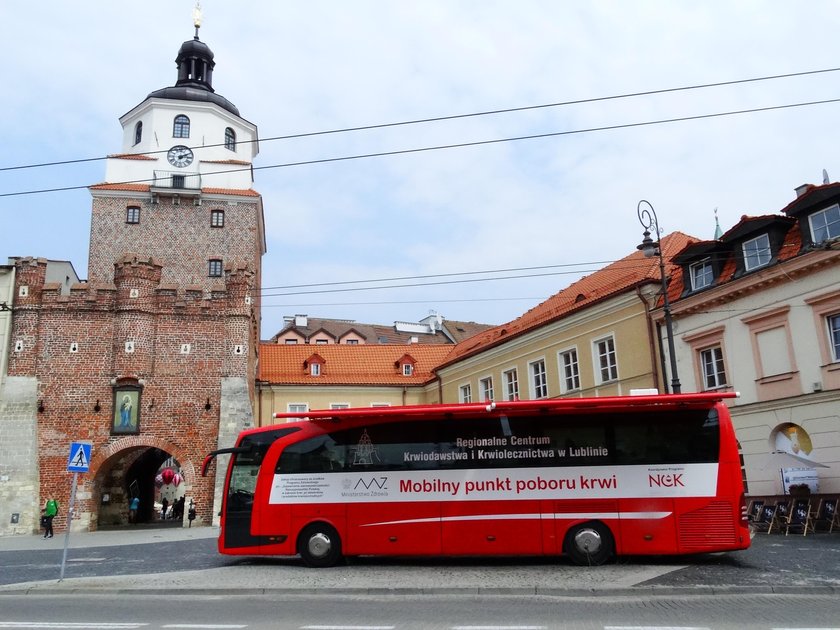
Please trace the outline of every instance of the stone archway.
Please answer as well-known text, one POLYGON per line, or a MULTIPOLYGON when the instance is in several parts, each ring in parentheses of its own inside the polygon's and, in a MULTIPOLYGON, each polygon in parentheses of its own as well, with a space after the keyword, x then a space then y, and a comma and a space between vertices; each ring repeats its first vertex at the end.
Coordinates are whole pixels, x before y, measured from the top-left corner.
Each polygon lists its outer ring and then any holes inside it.
POLYGON ((76 500, 80 499, 76 513, 83 529, 93 531, 102 526, 123 526, 128 524, 128 474, 140 475, 144 478, 137 488, 141 498, 141 513, 145 520, 152 520, 154 490, 152 486, 154 473, 157 464, 172 456, 178 461, 186 493, 191 495, 196 479, 196 467, 182 448, 166 440, 151 436, 129 436, 115 441, 100 449, 94 449, 89 474, 76 500))

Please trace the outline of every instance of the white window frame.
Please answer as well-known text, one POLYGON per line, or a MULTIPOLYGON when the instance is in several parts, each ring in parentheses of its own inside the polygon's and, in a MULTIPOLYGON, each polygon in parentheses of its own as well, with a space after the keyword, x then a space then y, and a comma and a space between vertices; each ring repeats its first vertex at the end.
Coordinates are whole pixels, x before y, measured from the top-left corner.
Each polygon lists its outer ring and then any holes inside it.
POLYGON ((714 345, 699 350, 699 356, 702 379, 703 379, 702 386, 703 390, 713 390, 728 386, 723 349, 721 345, 714 345))
POLYGON ((748 271, 766 266, 771 261, 772 257, 770 245, 769 235, 765 233, 746 241, 742 245, 742 249, 744 260, 744 268, 748 271), (752 259, 756 259, 755 263, 750 262, 752 259))
POLYGON ((519 392, 518 373, 517 368, 512 368, 502 373, 505 390, 506 400, 510 401, 519 400, 519 392))
POLYGON ((392 403, 384 402, 374 402, 370 403, 370 408, 377 408, 390 407, 392 403))
POLYGON ((314 377, 322 376, 321 375, 321 364, 319 363, 311 363, 309 367, 310 369, 310 375, 314 377))
POLYGON ((459 386, 459 402, 464 403, 471 403, 472 401, 471 386, 470 382, 459 386))
POLYGON ((614 335, 611 334, 592 341, 592 349, 596 383, 600 385, 617 381, 619 377, 618 372, 617 350, 614 335), (606 363, 602 363, 602 359, 606 359, 606 363), (602 350, 602 344, 607 344, 602 350), (603 378, 606 374, 607 378, 603 378))
POLYGON ((479 379, 479 388, 481 396, 481 402, 491 402, 495 400, 494 395, 494 388, 492 375, 479 379))
POLYGON ((840 313, 836 313, 831 315, 826 316, 825 320, 827 328, 828 339, 828 343, 831 354, 832 362, 840 362, 840 313))
POLYGON ((560 375, 560 384, 562 393, 577 391, 581 389, 579 356, 578 357, 577 347, 572 347, 558 352, 558 364, 560 375), (574 360, 567 361, 567 357, 574 360))
POLYGON ((402 363, 402 375, 408 377, 412 376, 414 373, 414 368, 413 364, 409 363, 402 363))
POLYGON ((529 378, 532 400, 548 398, 547 373, 545 359, 541 358, 528 363, 529 378))
POLYGON ((309 407, 308 403, 302 402, 291 402, 287 404, 287 413, 305 413, 309 411, 309 407))
POLYGON ((815 243, 821 243, 827 240, 840 236, 840 218, 837 219, 829 222, 828 215, 833 211, 840 217, 840 204, 834 204, 834 205, 812 214, 808 218, 812 241, 815 243), (825 230, 825 238, 818 238, 816 233, 817 229, 825 230), (822 224, 818 229, 815 225, 815 218, 821 218, 822 224))
POLYGON ((338 403, 330 403, 330 407, 328 407, 332 410, 344 409, 348 409, 350 408, 350 404, 345 402, 342 402, 338 403))
POLYGON ((691 289, 694 291, 705 288, 712 285, 714 281, 714 272, 710 257, 690 265, 689 270, 691 289), (697 280, 703 280, 702 284, 697 280))

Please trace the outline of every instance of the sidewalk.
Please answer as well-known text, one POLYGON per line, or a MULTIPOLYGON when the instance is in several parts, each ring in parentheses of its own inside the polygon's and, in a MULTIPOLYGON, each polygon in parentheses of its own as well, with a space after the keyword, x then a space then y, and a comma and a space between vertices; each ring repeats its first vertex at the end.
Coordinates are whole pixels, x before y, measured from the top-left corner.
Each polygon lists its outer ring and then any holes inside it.
MULTIPOLYGON (((219 536, 219 527, 182 527, 153 523, 91 532, 70 532, 68 549, 156 543, 195 539, 214 538, 219 536)), ((66 532, 56 532, 52 538, 44 539, 42 534, 32 535, 4 536, 0 537, 0 551, 14 551, 56 549, 64 549, 66 532)))

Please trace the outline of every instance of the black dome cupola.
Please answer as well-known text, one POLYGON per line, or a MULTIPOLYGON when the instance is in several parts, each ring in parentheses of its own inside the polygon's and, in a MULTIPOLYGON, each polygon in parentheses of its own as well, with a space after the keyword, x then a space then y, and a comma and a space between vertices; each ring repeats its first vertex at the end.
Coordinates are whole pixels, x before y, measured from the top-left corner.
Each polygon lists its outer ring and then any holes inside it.
POLYGON ((198 34, 201 23, 200 7, 197 7, 194 14, 195 34, 194 38, 183 43, 180 48, 176 60, 178 75, 175 86, 163 88, 150 93, 147 98, 162 98, 179 100, 202 101, 215 103, 235 115, 240 116, 237 107, 221 95, 216 94, 212 86, 212 75, 215 64, 214 55, 207 44, 199 40, 198 34))
POLYGON ((200 88, 213 92, 212 81, 212 72, 215 65, 213 53, 207 45, 199 40, 197 34, 194 39, 183 43, 176 59, 178 70, 178 78, 175 87, 186 86, 200 88))

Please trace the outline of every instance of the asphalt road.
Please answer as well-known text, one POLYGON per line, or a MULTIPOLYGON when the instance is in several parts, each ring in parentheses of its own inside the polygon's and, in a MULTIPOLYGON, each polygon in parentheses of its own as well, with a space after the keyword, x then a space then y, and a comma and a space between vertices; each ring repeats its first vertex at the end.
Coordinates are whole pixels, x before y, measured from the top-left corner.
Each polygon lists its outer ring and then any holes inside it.
POLYGON ((205 630, 559 630, 828 630, 835 627, 840 605, 836 596, 775 595, 663 596, 579 598, 489 595, 485 596, 407 595, 373 596, 269 596, 225 597, 195 596, 120 597, 76 593, 72 595, 7 595, 0 598, 0 628, 23 630, 70 628, 77 630, 150 630, 155 628, 205 630))

